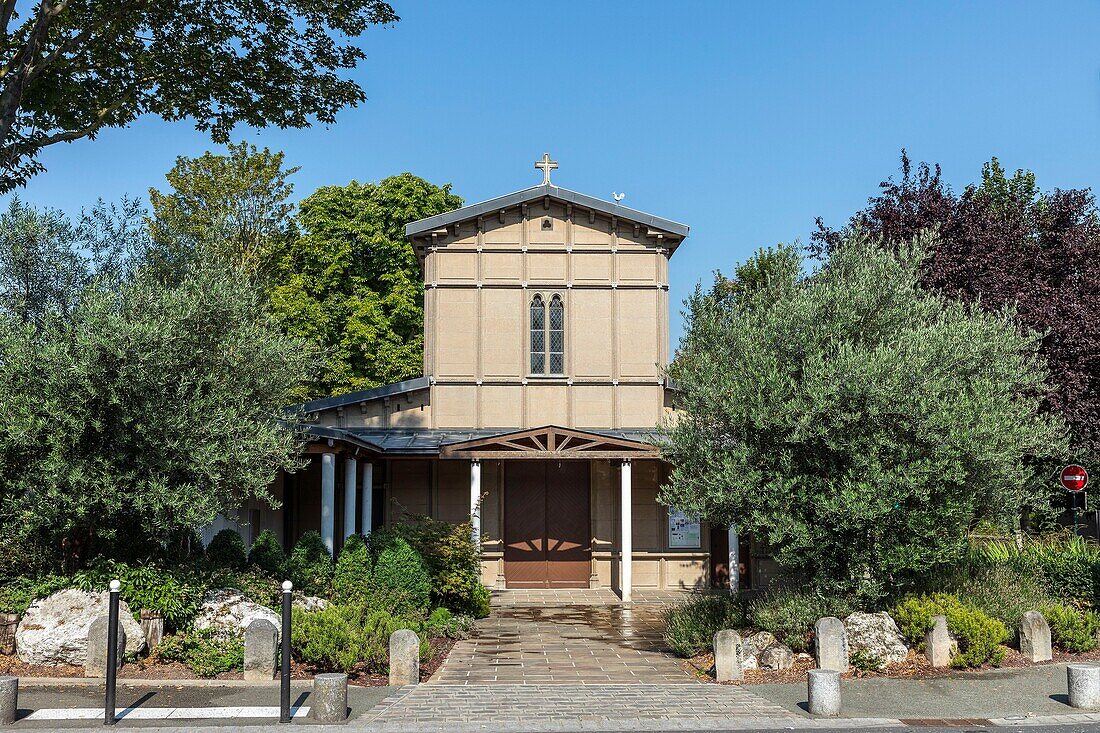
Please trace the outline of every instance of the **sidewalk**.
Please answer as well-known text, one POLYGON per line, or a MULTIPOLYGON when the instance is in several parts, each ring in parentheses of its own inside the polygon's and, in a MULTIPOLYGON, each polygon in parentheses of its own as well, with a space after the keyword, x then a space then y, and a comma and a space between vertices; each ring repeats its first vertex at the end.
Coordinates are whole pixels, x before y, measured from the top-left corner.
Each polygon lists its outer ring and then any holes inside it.
MULTIPOLYGON (((874 728, 906 726, 965 725, 970 728, 1077 724, 1081 729, 1100 725, 1100 714, 1074 710, 1067 704, 1065 664, 964 674, 930 680, 858 679, 842 681, 843 710, 840 719, 814 719, 805 710, 806 684, 761 685, 669 684, 425 684, 402 688, 349 688, 350 720, 339 729, 396 733, 511 731, 650 731, 874 728)), ((120 727, 187 728, 193 733, 201 726, 274 726, 278 702, 278 686, 181 685, 170 682, 119 686, 120 727)), ((22 711, 52 709, 18 721, 13 729, 102 727, 102 688, 86 686, 60 688, 28 682, 19 695, 22 711), (81 720, 65 720, 58 710, 92 710, 81 720)), ((294 724, 310 724, 304 714, 309 705, 309 684, 295 683, 292 699, 299 712, 294 724)))

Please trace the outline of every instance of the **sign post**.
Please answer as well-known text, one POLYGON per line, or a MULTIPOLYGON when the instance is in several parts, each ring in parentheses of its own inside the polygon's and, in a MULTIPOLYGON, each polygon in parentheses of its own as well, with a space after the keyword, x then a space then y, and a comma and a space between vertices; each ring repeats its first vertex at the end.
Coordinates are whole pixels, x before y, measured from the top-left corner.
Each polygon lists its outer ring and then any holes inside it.
POLYGON ((1079 535, 1078 521, 1081 508, 1086 498, 1085 492, 1089 479, 1088 471, 1083 466, 1076 464, 1070 464, 1063 468, 1060 475, 1060 482, 1071 498, 1074 528, 1074 534, 1079 535))

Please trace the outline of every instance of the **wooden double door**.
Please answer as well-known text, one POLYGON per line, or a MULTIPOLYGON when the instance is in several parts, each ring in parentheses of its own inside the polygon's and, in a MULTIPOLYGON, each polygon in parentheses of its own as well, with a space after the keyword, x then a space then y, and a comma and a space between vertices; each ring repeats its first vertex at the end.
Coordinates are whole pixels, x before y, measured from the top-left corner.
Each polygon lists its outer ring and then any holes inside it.
POLYGON ((546 461, 504 461, 505 488, 504 499, 504 571, 507 588, 588 588, 591 571, 590 482, 588 461, 578 460, 546 461))

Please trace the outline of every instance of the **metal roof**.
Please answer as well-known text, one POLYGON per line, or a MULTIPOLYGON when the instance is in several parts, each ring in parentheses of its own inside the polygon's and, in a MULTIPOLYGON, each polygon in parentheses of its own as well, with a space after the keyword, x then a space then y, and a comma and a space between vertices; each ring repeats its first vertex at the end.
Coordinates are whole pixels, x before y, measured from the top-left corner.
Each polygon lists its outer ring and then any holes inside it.
POLYGON ((289 410, 306 413, 315 412, 400 394, 427 388, 430 386, 430 377, 421 377, 413 379, 337 396, 313 400, 294 406, 289 410))
POLYGON ((492 213, 521 203, 548 197, 645 225, 649 227, 683 237, 688 236, 689 226, 670 220, 549 184, 541 184, 536 186, 413 222, 406 225, 405 234, 409 237, 425 233, 486 214, 492 213))

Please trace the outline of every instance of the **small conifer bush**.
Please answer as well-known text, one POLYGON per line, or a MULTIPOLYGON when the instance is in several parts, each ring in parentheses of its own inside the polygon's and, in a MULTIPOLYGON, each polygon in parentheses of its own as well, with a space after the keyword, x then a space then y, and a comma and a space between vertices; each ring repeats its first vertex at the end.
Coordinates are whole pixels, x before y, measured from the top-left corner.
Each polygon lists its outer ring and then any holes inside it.
POLYGON ((249 563, 274 576, 279 577, 285 573, 287 558, 276 536, 269 530, 263 530, 253 543, 248 556, 249 563))
POLYGON ((311 531, 303 534, 296 544, 287 562, 287 573, 295 588, 304 594, 309 595, 328 596, 333 576, 333 566, 331 554, 317 531, 311 531))
POLYGON ((336 563, 333 581, 333 600, 338 603, 347 604, 361 604, 367 600, 371 592, 371 559, 366 543, 361 535, 355 534, 347 538, 336 563))
POLYGON ((222 568, 241 568, 246 564, 247 556, 245 547, 242 537, 237 531, 228 528, 222 530, 217 533, 206 548, 206 557, 212 566, 222 568))

